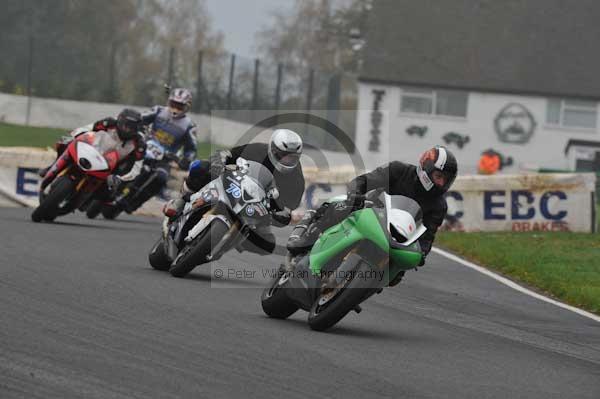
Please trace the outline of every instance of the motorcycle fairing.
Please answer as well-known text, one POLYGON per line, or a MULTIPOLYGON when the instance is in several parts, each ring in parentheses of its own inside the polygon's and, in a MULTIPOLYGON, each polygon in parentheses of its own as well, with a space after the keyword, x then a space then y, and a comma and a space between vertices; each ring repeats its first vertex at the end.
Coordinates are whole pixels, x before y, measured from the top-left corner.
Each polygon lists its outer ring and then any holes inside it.
POLYGON ((324 265, 335 256, 347 250, 361 240, 370 241, 383 251, 389 255, 389 262, 396 267, 400 267, 404 270, 412 269, 420 262, 422 255, 417 240, 426 230, 420 220, 416 220, 409 212, 409 217, 392 206, 393 197, 383 192, 380 197, 385 205, 385 209, 377 208, 368 208, 357 210, 340 223, 331 227, 323 232, 311 250, 310 255, 310 269, 315 274, 320 274, 324 265), (403 243, 396 242, 390 232, 390 223, 406 231, 412 231, 403 243))

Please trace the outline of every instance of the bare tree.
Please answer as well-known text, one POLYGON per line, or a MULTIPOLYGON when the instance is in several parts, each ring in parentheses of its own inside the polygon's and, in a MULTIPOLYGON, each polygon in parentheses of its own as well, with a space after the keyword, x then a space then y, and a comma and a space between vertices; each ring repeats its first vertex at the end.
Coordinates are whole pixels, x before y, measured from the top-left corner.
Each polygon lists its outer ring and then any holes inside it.
POLYGON ((342 70, 352 72, 357 70, 357 50, 355 41, 356 37, 361 35, 365 25, 364 21, 367 12, 370 8, 370 0, 296 0, 292 9, 288 11, 273 11, 271 23, 260 31, 257 35, 259 51, 266 57, 275 62, 294 65, 305 68, 314 68, 329 71, 342 70))

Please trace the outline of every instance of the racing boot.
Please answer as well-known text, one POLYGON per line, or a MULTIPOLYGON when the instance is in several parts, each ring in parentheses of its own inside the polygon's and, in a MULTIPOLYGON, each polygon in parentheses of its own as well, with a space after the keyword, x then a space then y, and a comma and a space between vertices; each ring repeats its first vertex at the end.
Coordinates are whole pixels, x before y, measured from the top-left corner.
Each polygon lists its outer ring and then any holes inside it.
POLYGON ((166 216, 170 218, 174 218, 176 217, 182 212, 186 202, 184 199, 180 198, 176 199, 169 200, 164 206, 163 209, 163 214, 166 216))
POLYGON ((47 173, 50 170, 51 166, 52 165, 45 167, 39 169, 38 171, 38 175, 43 178, 47 173))
POLYGON ((180 198, 174 199, 168 201, 163 208, 163 214, 170 218, 175 218, 181 214, 187 201, 189 201, 190 197, 194 192, 188 186, 185 179, 180 191, 181 195, 180 198))
POLYGON ((393 287, 400 283, 403 278, 405 274, 405 271, 401 271, 395 276, 393 280, 389 282, 388 286, 391 287, 393 287))

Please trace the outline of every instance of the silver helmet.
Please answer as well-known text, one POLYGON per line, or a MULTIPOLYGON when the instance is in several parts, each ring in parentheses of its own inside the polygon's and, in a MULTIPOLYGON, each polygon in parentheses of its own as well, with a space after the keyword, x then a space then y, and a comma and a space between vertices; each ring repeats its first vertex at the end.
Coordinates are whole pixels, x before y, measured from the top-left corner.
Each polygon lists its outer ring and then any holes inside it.
POLYGON ((288 129, 278 129, 273 132, 269 142, 268 153, 270 161, 279 172, 284 173, 289 172, 295 169, 299 162, 300 157, 302 153, 302 149, 303 145, 301 137, 293 131, 288 129))
POLYGON ((172 117, 176 119, 184 116, 190 110, 192 102, 192 96, 190 91, 186 89, 182 88, 174 88, 170 93, 168 99, 168 107, 172 117))

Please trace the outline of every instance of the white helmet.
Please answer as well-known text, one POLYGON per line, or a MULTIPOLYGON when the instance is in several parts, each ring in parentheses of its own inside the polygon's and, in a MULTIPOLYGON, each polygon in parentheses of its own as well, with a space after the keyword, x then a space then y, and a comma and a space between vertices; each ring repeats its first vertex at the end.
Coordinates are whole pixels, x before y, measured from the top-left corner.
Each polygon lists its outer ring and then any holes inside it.
POLYGON ((300 157, 302 153, 302 149, 303 145, 301 137, 293 131, 288 129, 276 129, 273 133, 270 139, 268 151, 268 155, 271 162, 278 171, 282 173, 286 173, 295 169, 299 162, 300 157))
POLYGON ((175 88, 170 92, 168 99, 168 103, 167 105, 171 114, 174 119, 181 118, 190 110, 192 102, 192 96, 189 90, 182 88, 175 88))

